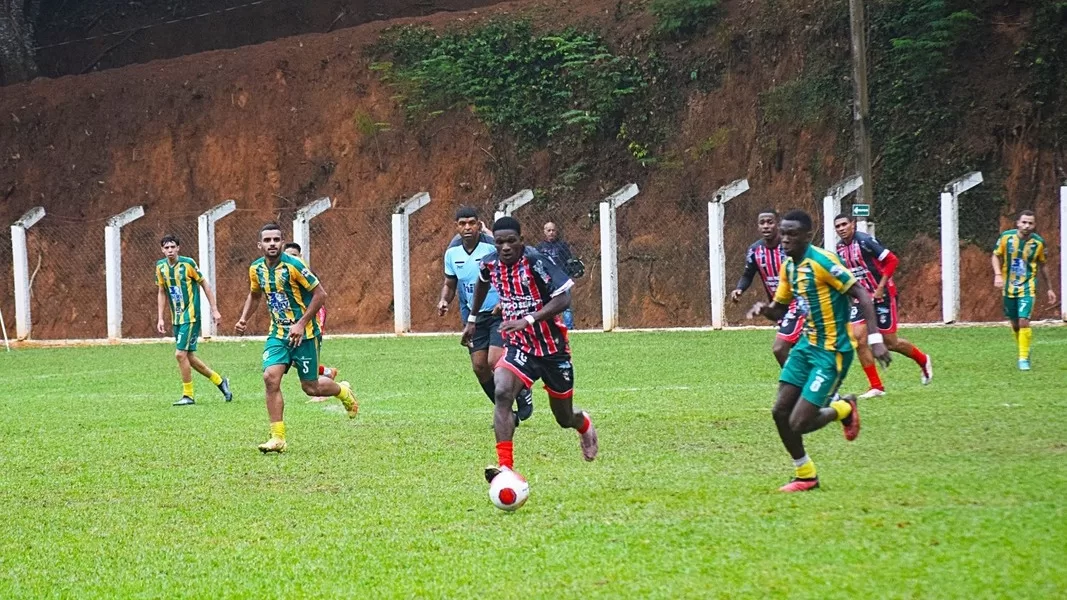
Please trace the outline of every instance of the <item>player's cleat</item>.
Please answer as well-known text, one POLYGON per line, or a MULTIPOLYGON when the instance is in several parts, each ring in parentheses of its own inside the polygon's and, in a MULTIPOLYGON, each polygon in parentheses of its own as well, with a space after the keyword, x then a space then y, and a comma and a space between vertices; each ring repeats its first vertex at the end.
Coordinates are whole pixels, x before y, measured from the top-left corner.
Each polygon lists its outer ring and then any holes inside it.
POLYGON ((188 396, 183 396, 181 399, 173 403, 172 406, 186 406, 195 404, 195 400, 188 396))
POLYGON ((598 438, 596 429, 587 413, 583 411, 582 415, 588 420, 589 426, 585 433, 580 433, 580 444, 583 456, 586 461, 593 461, 596 457, 598 453, 598 438))
POLYGON ((860 396, 859 395, 859 399, 871 399, 877 397, 885 396, 886 392, 882 389, 876 388, 872 388, 860 396))
POLYGON ((921 384, 926 385, 930 384, 933 378, 932 361, 929 355, 927 355, 925 363, 921 367, 921 384))
POLYGON ((516 399, 517 410, 516 415, 520 421, 524 421, 532 416, 533 408, 533 396, 532 391, 528 388, 524 388, 518 395, 516 399))
POLYGON ((229 385, 229 381, 227 377, 224 377, 219 385, 217 386, 222 393, 226 402, 231 402, 233 398, 233 395, 229 385))
POLYGON ((491 484, 494 478, 502 472, 506 470, 512 470, 507 467, 503 466, 490 465, 485 468, 484 472, 484 476, 487 482, 491 484))
POLYGON ((1029 359, 1018 359, 1018 369, 1021 371, 1031 371, 1030 363, 1029 359))
POLYGON ((860 417, 855 395, 848 394, 840 398, 851 406, 851 411, 848 417, 841 420, 845 439, 848 441, 853 441, 858 437, 860 430, 860 417))
POLYGON ((332 380, 335 380, 339 372, 337 368, 324 367, 323 371, 322 376, 326 377, 332 380))
POLYGON ((351 400, 342 400, 342 403, 350 419, 357 416, 359 409, 358 401, 351 389, 351 384, 347 381, 342 381, 339 385, 349 391, 348 398, 351 400))
POLYGON ((787 484, 779 488, 778 491, 788 493, 809 491, 819 487, 818 477, 813 478, 794 478, 787 484))
POLYGON ((273 437, 265 443, 259 445, 258 448, 264 454, 272 452, 283 453, 287 450, 287 444, 285 440, 277 437, 273 437))

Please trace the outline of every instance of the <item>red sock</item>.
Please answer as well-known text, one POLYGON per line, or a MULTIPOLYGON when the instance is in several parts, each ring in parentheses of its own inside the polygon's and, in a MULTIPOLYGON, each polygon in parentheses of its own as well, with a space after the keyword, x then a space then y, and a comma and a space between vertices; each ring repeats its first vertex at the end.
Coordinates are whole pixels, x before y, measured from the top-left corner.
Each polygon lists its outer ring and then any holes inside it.
POLYGON ((319 365, 318 370, 318 375, 322 376, 324 374, 325 368, 323 365, 319 365))
POLYGON ((591 421, 589 417, 583 414, 583 423, 577 430, 580 435, 586 433, 591 425, 591 421))
POLYGON ((928 358, 929 357, 916 347, 913 346, 913 349, 910 356, 920 367, 924 367, 928 358))
POLYGON ((878 389, 884 391, 884 386, 880 379, 878 372, 877 365, 864 366, 863 369, 866 374, 872 389, 878 389))
POLYGON ((513 442, 510 441, 497 442, 496 448, 498 459, 498 465, 504 467, 513 468, 513 442))

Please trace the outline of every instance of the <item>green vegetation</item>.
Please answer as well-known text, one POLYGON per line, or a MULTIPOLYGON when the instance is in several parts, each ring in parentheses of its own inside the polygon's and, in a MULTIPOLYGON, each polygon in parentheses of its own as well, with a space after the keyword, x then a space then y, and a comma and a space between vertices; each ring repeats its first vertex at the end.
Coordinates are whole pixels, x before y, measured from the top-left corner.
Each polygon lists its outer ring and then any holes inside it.
POLYGON ((599 137, 616 137, 634 98, 647 84, 636 58, 611 54, 598 34, 573 29, 537 36, 526 20, 493 21, 471 29, 440 34, 427 27, 404 26, 387 30, 373 52, 380 62, 375 65, 397 87, 408 114, 420 117, 433 116, 456 107, 468 107, 494 131, 509 135, 524 148, 538 148, 549 142, 576 143, 599 137))
POLYGON ((720 0, 652 0, 650 10, 657 19, 656 30, 660 33, 673 38, 689 36, 703 31, 720 16, 720 0))
MULTIPOLYGON (((10 391, 0 397, 0 487, 5 493, 5 534, 0 539, 0 598, 252 597, 447 598, 525 597, 530 598, 840 598, 987 597, 1054 598, 1067 596, 1067 564, 1063 560, 1067 401, 1060 391, 1067 357, 1067 328, 1036 329, 1033 372, 1016 372, 1013 340, 1005 328, 906 330, 906 335, 933 355, 938 372, 931 387, 919 386, 917 368, 901 356, 885 374, 891 395, 863 405, 863 434, 848 444, 835 426, 809 436, 809 451, 821 470, 823 489, 796 497, 775 493, 793 467, 779 443, 769 413, 778 369, 770 353, 771 332, 577 334, 573 339, 579 404, 591 411, 601 434, 601 457, 590 465, 581 460, 576 435, 555 425, 538 385, 535 416, 517 431, 516 465, 531 483, 531 499, 518 513, 506 514, 491 507, 480 469, 494 458, 489 405, 474 382, 466 353, 453 338, 328 339, 323 356, 354 382, 363 410, 352 422, 333 404, 306 404, 292 375, 285 382, 290 452, 263 457, 254 448, 267 437, 258 343, 203 343, 202 357, 231 377, 236 399, 227 405, 204 379, 197 379, 198 406, 171 408, 180 390, 170 344, 16 351, 0 360, 0 376, 10 391)), ((845 388, 863 390, 865 379, 856 366, 845 388)))

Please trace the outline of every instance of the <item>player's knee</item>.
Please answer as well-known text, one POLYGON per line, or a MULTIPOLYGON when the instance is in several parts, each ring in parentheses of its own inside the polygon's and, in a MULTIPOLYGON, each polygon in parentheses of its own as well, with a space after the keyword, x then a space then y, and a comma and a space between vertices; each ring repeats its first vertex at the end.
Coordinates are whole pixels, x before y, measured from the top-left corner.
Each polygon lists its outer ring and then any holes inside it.
POLYGON ((182 350, 177 350, 175 353, 176 360, 180 363, 187 362, 189 359, 189 352, 182 350))
POLYGON ((789 420, 790 416, 790 412, 784 408, 780 407, 776 404, 771 410, 772 416, 776 422, 785 422, 789 420))
POLYGON ((510 408, 515 399, 515 395, 511 390, 506 387, 498 387, 495 388, 494 395, 495 404, 498 406, 503 404, 510 408))
POLYGON ((306 395, 313 396, 318 395, 318 380, 301 380, 301 388, 306 395))
POLYGON ((268 390, 273 390, 280 387, 281 379, 281 375, 268 370, 263 372, 263 381, 268 390))
POLYGON ((493 377, 493 372, 488 363, 474 363, 472 366, 474 373, 479 381, 485 381, 493 377))

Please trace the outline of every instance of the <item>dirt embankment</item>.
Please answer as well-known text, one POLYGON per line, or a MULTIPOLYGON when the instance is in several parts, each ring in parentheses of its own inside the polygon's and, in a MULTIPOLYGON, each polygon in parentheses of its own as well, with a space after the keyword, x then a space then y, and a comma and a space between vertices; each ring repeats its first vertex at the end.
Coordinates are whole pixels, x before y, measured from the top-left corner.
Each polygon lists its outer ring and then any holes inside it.
MULTIPOLYGON (((147 216, 124 229, 125 335, 146 337, 154 332, 156 291, 150 275, 162 233, 179 232, 185 253, 196 256, 196 214, 233 197, 241 210, 218 223, 218 288, 223 315, 232 324, 247 290, 247 264, 257 256, 256 231, 268 219, 290 223, 296 208, 317 197, 329 195, 335 208, 312 221, 312 264, 331 293, 328 329, 335 331, 391 331, 390 216, 397 202, 425 190, 434 201, 411 218, 413 327, 418 331, 456 328, 459 317, 436 318, 434 307, 441 280, 441 253, 451 234, 454 207, 471 203, 488 211, 494 201, 521 188, 552 189, 552 157, 543 152, 522 160, 506 185, 495 176, 507 150, 495 147, 480 122, 463 110, 421 124, 406 124, 390 89, 380 83, 363 51, 386 23, 376 23, 325 34, 296 37, 240 49, 211 52, 91 74, 8 87, 0 97, 0 219, 10 223, 31 206, 44 205, 50 215, 30 232, 35 337, 101 337, 106 334, 103 271, 103 219, 133 205, 144 205, 147 216), (359 125, 368 120, 389 125, 372 134, 359 125)), ((709 322, 705 201, 719 185, 748 176, 753 190, 726 206, 728 286, 739 276, 744 249, 756 237, 754 217, 762 206, 817 208, 823 178, 844 175, 849 166, 835 154, 836 134, 813 127, 778 131, 770 148, 756 101, 760 94, 798 75, 803 65, 803 19, 771 51, 745 45, 748 3, 730 2, 726 41, 708 40, 733 52, 721 84, 708 91, 690 91, 665 154, 683 159, 648 171, 617 155, 601 157, 578 187, 577 202, 544 195, 518 213, 534 239, 544 219, 556 220, 589 268, 574 297, 579 328, 600 323, 597 201, 625 183, 638 182, 643 192, 619 211, 621 323, 625 326, 703 325, 709 322)), ((450 13, 421 19, 438 26, 503 14, 525 14, 537 21, 599 27, 624 44, 649 24, 641 3, 622 3, 629 16, 620 22, 615 0, 577 3, 539 1, 505 3, 472 14, 450 13)), ((1034 204, 1041 215, 1054 215, 1056 183, 1050 159, 1022 132, 1015 138, 991 142, 1013 175, 1005 180, 1011 208, 1034 204)), ((907 267, 899 279, 904 320, 931 321, 940 318, 939 261, 936 243, 922 240, 898 250, 907 267)), ((963 319, 997 319, 997 296, 989 284, 987 249, 965 248, 963 319)), ((9 241, 0 243, 0 310, 12 315, 9 241)), ((730 306, 728 320, 741 323, 741 309, 730 306)), ((1059 230, 1044 225, 1045 237, 1056 240, 1059 230)), ((256 326, 266 328, 262 308, 256 326)))

